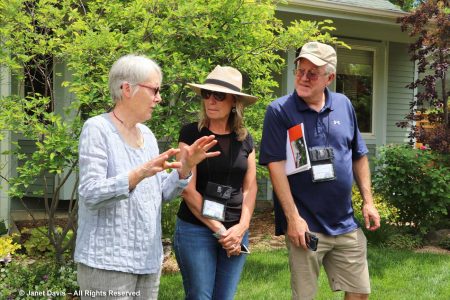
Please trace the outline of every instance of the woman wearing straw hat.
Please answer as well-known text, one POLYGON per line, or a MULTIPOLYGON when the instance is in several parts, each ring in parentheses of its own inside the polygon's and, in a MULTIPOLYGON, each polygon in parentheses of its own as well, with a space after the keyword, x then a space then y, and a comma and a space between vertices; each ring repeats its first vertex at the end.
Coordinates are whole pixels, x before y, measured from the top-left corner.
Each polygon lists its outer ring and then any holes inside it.
POLYGON ((179 144, 181 148, 192 143, 197 139, 203 136, 215 135, 218 142, 210 151, 221 151, 219 156, 207 159, 193 168, 193 178, 182 194, 183 200, 179 208, 174 240, 175 253, 182 276, 186 299, 233 299, 245 261, 248 250, 248 230, 255 203, 257 190, 255 153, 253 140, 243 123, 243 115, 244 107, 255 103, 258 98, 241 92, 242 86, 242 74, 232 67, 217 66, 207 77, 204 84, 188 84, 202 99, 199 121, 185 126, 180 131, 179 144))
POLYGON ((150 129, 142 123, 151 118, 155 108, 161 101, 160 88, 162 81, 162 72, 156 62, 144 56, 127 55, 118 59, 111 68, 109 75, 109 86, 112 98, 115 104, 111 112, 92 117, 85 122, 80 138, 79 149, 79 161, 80 173, 77 239, 74 258, 78 264, 77 277, 82 299, 89 299, 97 295, 105 299, 137 299, 157 299, 159 286, 162 258, 161 229, 161 202, 176 197, 188 184, 192 167, 205 158, 220 154, 220 152, 207 152, 216 142, 213 136, 203 138, 182 149, 170 149, 160 154, 156 138, 150 129), (179 158, 177 162, 170 162, 170 158, 178 154, 179 158), (168 168, 174 170, 170 173, 165 173, 168 168))

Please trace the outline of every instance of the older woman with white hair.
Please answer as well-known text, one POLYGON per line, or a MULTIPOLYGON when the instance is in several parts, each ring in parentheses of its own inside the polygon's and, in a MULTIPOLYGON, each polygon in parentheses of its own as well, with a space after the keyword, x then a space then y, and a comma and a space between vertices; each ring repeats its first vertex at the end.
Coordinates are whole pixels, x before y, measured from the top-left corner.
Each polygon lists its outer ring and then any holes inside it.
POLYGON ((160 88, 162 80, 162 73, 159 66, 152 60, 143 56, 127 55, 122 57, 113 64, 109 74, 109 88, 115 105, 111 112, 96 116, 87 120, 84 124, 79 143, 79 162, 80 170, 78 227, 75 254, 75 260, 78 264, 78 278, 82 299, 87 299, 93 296, 103 296, 114 299, 157 299, 163 254, 161 240, 161 202, 176 197, 187 185, 191 177, 191 169, 205 158, 219 155, 219 152, 206 152, 217 143, 213 135, 200 138, 191 145, 180 149, 170 149, 160 154, 156 138, 150 129, 142 123, 150 119, 157 104, 161 102, 160 88), (179 154, 179 161, 170 162, 169 158, 179 154), (164 170, 176 169, 169 173, 164 170))
POLYGON ((193 168, 193 178, 182 194, 183 200, 180 206, 174 240, 174 249, 183 279, 186 299, 215 299, 226 300, 233 299, 248 251, 248 230, 255 203, 257 190, 255 152, 253 138, 243 124, 244 107, 255 103, 257 98, 242 92, 242 75, 237 69, 225 66, 217 66, 207 77, 203 84, 188 84, 202 99, 200 117, 199 121, 184 126, 180 132, 179 146, 192 145, 196 139, 214 134, 218 142, 211 150, 220 151, 220 156, 206 159, 193 168))

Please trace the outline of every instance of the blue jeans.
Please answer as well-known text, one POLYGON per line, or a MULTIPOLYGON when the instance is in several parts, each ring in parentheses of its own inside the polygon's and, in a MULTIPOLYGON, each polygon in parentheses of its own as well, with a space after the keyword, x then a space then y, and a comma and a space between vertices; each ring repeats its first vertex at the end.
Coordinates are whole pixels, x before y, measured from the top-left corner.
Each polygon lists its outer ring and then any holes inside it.
MULTIPOLYGON (((236 291, 246 258, 246 254, 242 254, 238 256, 232 256, 228 258, 226 252, 214 236, 209 228, 193 224, 177 219, 176 228, 174 238, 174 248, 177 261, 182 275, 184 288, 187 300, 195 300, 211 299, 224 300, 233 299, 236 291)), ((241 242, 248 246, 248 232, 246 232, 241 242)))

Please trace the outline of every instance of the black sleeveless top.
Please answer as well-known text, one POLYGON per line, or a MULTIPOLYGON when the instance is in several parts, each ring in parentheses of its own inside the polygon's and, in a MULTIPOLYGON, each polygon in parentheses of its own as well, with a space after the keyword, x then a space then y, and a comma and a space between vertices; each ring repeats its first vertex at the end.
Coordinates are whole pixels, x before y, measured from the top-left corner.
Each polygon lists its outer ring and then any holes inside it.
MULTIPOLYGON (((243 181, 248 167, 248 157, 254 148, 253 139, 249 133, 244 141, 237 141, 235 132, 222 135, 213 133, 207 128, 203 128, 199 132, 197 123, 191 123, 183 127, 180 132, 179 141, 189 145, 193 144, 200 137, 214 134, 218 142, 210 151, 221 151, 220 155, 216 157, 206 159, 197 165, 197 173, 196 188, 199 193, 203 195, 208 181, 225 185, 232 186, 232 191, 231 198, 227 201, 224 225, 228 228, 238 223, 241 215, 243 197, 242 190, 243 181)), ((195 217, 184 201, 182 201, 178 210, 177 216, 184 221, 203 226, 207 226, 195 217)))

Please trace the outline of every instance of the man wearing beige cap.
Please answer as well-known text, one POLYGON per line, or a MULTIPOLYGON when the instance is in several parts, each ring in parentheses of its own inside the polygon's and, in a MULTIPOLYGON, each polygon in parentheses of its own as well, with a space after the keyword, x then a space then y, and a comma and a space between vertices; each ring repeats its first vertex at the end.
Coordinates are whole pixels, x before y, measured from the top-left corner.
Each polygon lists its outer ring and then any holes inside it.
POLYGON ((370 285, 366 251, 366 239, 355 217, 351 202, 353 177, 357 183, 364 201, 362 208, 366 229, 375 231, 380 225, 380 219, 372 198, 369 166, 367 156, 368 150, 358 128, 355 111, 350 101, 345 95, 332 92, 327 88, 335 78, 337 59, 334 47, 318 42, 309 42, 304 45, 296 59, 295 80, 295 91, 291 94, 277 99, 268 106, 265 118, 259 163, 268 166, 274 190, 274 199, 276 230, 277 235, 285 235, 289 254, 292 294, 292 299, 313 299, 317 291, 317 282, 321 266, 325 268, 332 291, 345 291, 345 299, 367 299, 370 292, 370 285), (287 148, 287 133, 290 128, 303 123, 303 137, 308 148, 310 168, 286 176, 287 148))

